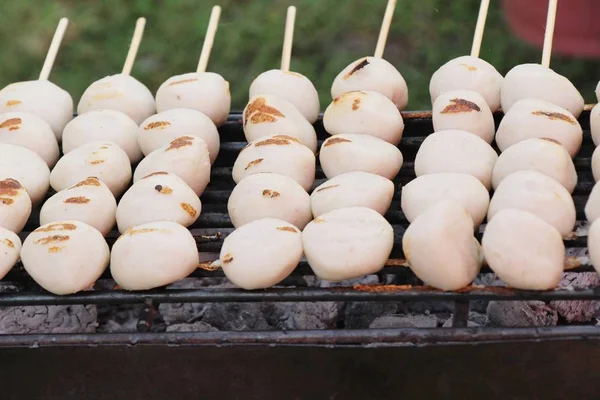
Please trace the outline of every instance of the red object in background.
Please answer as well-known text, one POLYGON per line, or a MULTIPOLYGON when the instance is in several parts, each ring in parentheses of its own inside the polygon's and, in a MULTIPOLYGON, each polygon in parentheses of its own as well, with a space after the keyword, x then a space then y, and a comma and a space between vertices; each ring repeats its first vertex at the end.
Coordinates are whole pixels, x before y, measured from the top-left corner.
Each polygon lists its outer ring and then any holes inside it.
MULTIPOLYGON (((553 53, 586 57, 600 57, 600 0, 559 0, 558 4, 553 43, 553 53)), ((505 14, 509 25, 516 35, 528 42, 542 48, 548 4, 548 0, 504 0, 505 14)))

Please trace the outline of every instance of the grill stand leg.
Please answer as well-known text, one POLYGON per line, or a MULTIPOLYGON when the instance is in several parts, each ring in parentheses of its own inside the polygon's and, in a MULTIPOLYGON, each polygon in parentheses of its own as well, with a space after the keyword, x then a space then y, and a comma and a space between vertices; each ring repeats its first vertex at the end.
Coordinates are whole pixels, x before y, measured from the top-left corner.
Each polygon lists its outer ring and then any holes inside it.
POLYGON ((470 304, 469 300, 462 300, 460 301, 455 301, 454 314, 453 313, 452 326, 454 328, 463 328, 467 327, 468 319, 470 304))
POLYGON ((157 309, 153 303, 152 299, 145 299, 144 304, 140 312, 139 319, 136 326, 138 332, 148 332, 151 328, 153 322, 157 314, 157 309))

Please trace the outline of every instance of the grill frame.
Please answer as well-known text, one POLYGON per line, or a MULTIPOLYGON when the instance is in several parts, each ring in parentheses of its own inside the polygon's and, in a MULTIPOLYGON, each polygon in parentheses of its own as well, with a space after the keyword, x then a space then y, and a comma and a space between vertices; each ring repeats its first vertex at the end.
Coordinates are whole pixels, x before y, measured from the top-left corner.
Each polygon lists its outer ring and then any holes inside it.
MULTIPOLYGON (((62 305, 83 304, 145 304, 138 327, 143 332, 150 328, 149 316, 159 303, 204 302, 255 302, 372 301, 453 301, 455 305, 452 328, 420 329, 391 329, 299 331, 194 333, 185 335, 165 333, 28 335, 0 335, 0 347, 47 345, 124 345, 133 343, 191 345, 244 345, 248 344, 273 345, 341 345, 420 345, 493 343, 499 341, 528 341, 600 338, 600 333, 589 327, 560 326, 549 328, 485 328, 465 330, 471 300, 600 300, 600 287, 588 288, 565 288, 542 292, 526 291, 494 286, 472 286, 456 292, 445 292, 413 284, 418 281, 407 267, 399 244, 407 222, 399 208, 399 189, 394 197, 391 210, 386 216, 395 228, 395 246, 390 260, 380 275, 394 275, 394 285, 378 286, 357 285, 345 287, 320 288, 306 287, 280 287, 252 292, 235 289, 158 289, 140 292, 129 292, 118 290, 87 291, 67 296, 56 296, 43 291, 27 275, 21 267, 14 268, 3 280, 14 284, 14 290, 0 293, 0 306, 62 305)), ((199 251, 211 253, 215 259, 224 237, 233 230, 226 213, 226 198, 234 185, 231 175, 231 167, 237 154, 245 144, 240 113, 233 113, 226 124, 220 128, 221 150, 213 169, 211 183, 202 198, 203 210, 200 219, 190 228, 198 244, 199 251)), ((395 183, 403 185, 415 176, 412 168, 416 149, 425 136, 433 131, 430 112, 403 112, 405 134, 399 146, 405 158, 405 163, 395 183)), ((589 163, 594 146, 589 133, 589 110, 593 107, 589 104, 579 120, 584 130, 583 146, 575 161, 580 180, 573 194, 578 212, 578 226, 583 218, 583 208, 593 184, 589 163)), ((573 267, 570 272, 594 272, 583 256, 567 258, 566 263, 573 267)), ((199 269, 191 276, 196 278, 223 277, 222 272, 199 269)), ((303 261, 292 275, 293 278, 312 275, 309 266, 303 261)), ((571 248, 585 248, 585 235, 564 242, 571 248)), ((21 236, 23 238, 37 226, 38 210, 32 216, 21 236)), ((327 136, 320 119, 315 125, 320 145, 327 136)), ((106 238, 111 245, 119 235, 114 231, 106 238)), ((316 186, 325 179, 318 167, 316 186)), ((297 284, 299 279, 283 281, 283 286, 297 284)), ((503 115, 497 112, 495 116, 497 124, 503 115)), ((100 279, 111 279, 108 271, 100 279)), ((490 272, 487 267, 482 272, 490 272)))

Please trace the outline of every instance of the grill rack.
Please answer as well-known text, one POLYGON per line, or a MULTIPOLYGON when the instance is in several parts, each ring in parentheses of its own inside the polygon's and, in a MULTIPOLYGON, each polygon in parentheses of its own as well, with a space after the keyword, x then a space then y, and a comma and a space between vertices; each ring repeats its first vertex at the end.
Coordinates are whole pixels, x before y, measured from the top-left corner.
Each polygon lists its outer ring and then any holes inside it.
MULTIPOLYGON (((413 164, 419 145, 427 135, 433 132, 430 112, 403 112, 405 131, 400 147, 404 157, 404 164, 395 182, 397 188, 390 210, 385 216, 395 230, 395 244, 388 264, 378 275, 394 275, 393 285, 358 285, 343 287, 317 288, 304 286, 301 277, 314 275, 304 260, 289 278, 278 287, 265 290, 247 291, 236 289, 174 289, 162 288, 149 291, 93 290, 66 296, 51 295, 33 282, 19 264, 2 281, 14 284, 14 290, 0 293, 0 306, 64 305, 83 304, 144 304, 137 330, 145 331, 149 330, 149 316, 159 303, 206 302, 286 302, 355 301, 455 301, 455 310, 452 327, 466 328, 470 300, 600 300, 600 287, 578 288, 562 288, 550 291, 536 292, 493 286, 470 286, 457 292, 446 292, 420 285, 418 280, 406 265, 401 248, 402 235, 408 224, 400 208, 399 200, 402 186, 414 178, 413 164)), ((203 207, 201 217, 189 228, 196 239, 199 251, 209 253, 216 259, 223 240, 233 229, 227 214, 227 199, 235 184, 231 176, 232 167, 238 153, 246 144, 242 128, 241 113, 234 113, 220 129, 221 149, 211 173, 211 182, 201 198, 203 207)), ((565 241, 568 256, 565 261, 571 272, 594 272, 587 259, 584 207, 594 182, 590 168, 591 158, 594 147, 589 131, 589 105, 579 119, 584 131, 583 145, 575 160, 579 180, 573 196, 577 210, 577 230, 571 239, 565 241)), ((0 335, 0 347, 29 343, 69 343, 80 340, 92 344, 98 341, 109 342, 112 334, 89 334, 85 335, 0 335)), ((286 338, 296 337, 291 343, 317 343, 319 337, 324 345, 337 338, 343 342, 352 341, 353 333, 341 329, 330 331, 297 331, 291 336, 288 332, 286 338)), ((240 334, 235 331, 209 335, 199 332, 191 342, 208 343, 218 343, 217 337, 248 337, 248 343, 261 336, 266 341, 280 342, 277 332, 240 334)), ((403 344, 408 337, 398 334, 393 341, 388 330, 384 335, 377 334, 377 330, 365 330, 358 342, 389 343, 403 344)), ((433 344, 442 341, 452 341, 453 336, 433 330, 417 329, 423 333, 407 332, 420 340, 427 335, 433 344)), ((522 332, 509 329, 479 328, 481 340, 496 340, 509 330, 521 338, 527 336, 522 332)), ((39 225, 39 208, 33 212, 21 236, 22 240, 39 225)), ((554 327, 545 337, 563 337, 573 333, 573 327, 554 327)), ((192 276, 197 278, 223 277, 222 272, 199 268, 192 276)), ((315 125, 320 145, 328 136, 320 119, 315 125)), ((168 341, 168 334, 148 334, 147 341, 168 341)), ((541 338, 539 329, 529 328, 529 337, 533 340, 541 338)), ((318 166, 315 187, 326 179, 318 166)), ((114 231, 106 238, 111 246, 119 233, 114 231)), ((110 279, 110 272, 106 271, 100 279, 110 279)), ((496 124, 500 121, 502 113, 495 113, 496 124)), ((481 273, 491 272, 485 266, 481 273)), ((476 236, 481 239, 482 228, 476 236)))

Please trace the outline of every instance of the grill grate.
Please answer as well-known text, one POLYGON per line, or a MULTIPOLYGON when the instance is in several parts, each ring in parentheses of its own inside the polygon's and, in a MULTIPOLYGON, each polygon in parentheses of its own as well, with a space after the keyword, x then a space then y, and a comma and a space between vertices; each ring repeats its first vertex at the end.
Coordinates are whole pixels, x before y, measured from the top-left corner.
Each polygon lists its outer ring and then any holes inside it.
MULTIPOLYGON (((130 292, 119 290, 93 290, 67 296, 55 296, 44 291, 32 281, 20 265, 15 266, 2 282, 12 282, 14 290, 0 293, 0 306, 96 304, 145 304, 199 302, 280 302, 361 301, 455 301, 454 327, 465 327, 470 300, 585 300, 600 299, 600 288, 565 288, 542 292, 524 291, 494 286, 472 286, 456 292, 445 292, 418 285, 418 280, 406 265, 401 247, 402 236, 408 224, 400 208, 401 186, 414 178, 413 162, 418 148, 425 137, 433 131, 430 112, 404 112, 405 130, 400 147, 405 161, 401 171, 395 181, 397 189, 390 209, 385 218, 393 225, 395 232, 395 244, 389 262, 379 275, 391 275, 393 284, 376 286, 358 285, 343 287, 320 288, 308 287, 302 277, 314 275, 304 260, 293 273, 280 287, 257 291, 206 288, 192 289, 173 289, 163 288, 150 291, 130 292)), ((224 238, 233 230, 227 212, 227 200, 235 184, 231 176, 232 166, 239 152, 246 145, 241 123, 241 114, 231 114, 228 122, 220 128, 221 142, 220 154, 213 167, 211 183, 202 197, 202 215, 190 229, 196 239, 199 251, 206 253, 208 258, 216 259, 224 238)), ((579 119, 584 131, 583 146, 575 161, 579 181, 573 195, 577 210, 577 229, 572 239, 564 241, 568 252, 564 264, 573 272, 589 272, 594 270, 588 263, 586 244, 586 226, 583 209, 594 183, 590 167, 591 157, 594 147, 589 131, 589 106, 579 119)), ((23 239, 39 225, 39 209, 34 211, 21 237, 23 239)), ((199 268, 192 276, 196 278, 224 277, 222 272, 199 268)), ((320 120, 316 125, 320 145, 327 135, 320 120)), ((323 182, 325 178, 319 166, 315 186, 323 182)), ((106 238, 111 246, 118 234, 115 230, 106 238)), ((305 336, 307 342, 315 340, 312 334, 305 336)), ((101 279, 110 279, 110 274, 107 270, 101 279)), ((0 345, 8 345, 12 340, 5 339, 0 345)), ((323 331, 322 338, 327 338, 330 333, 323 331)), ((483 268, 482 273, 490 272, 489 268, 483 268)), ((496 121, 500 121, 501 115, 496 114, 496 121)), ((481 239, 481 228, 477 239, 481 239)), ((91 344, 96 339, 89 338, 91 344)))

